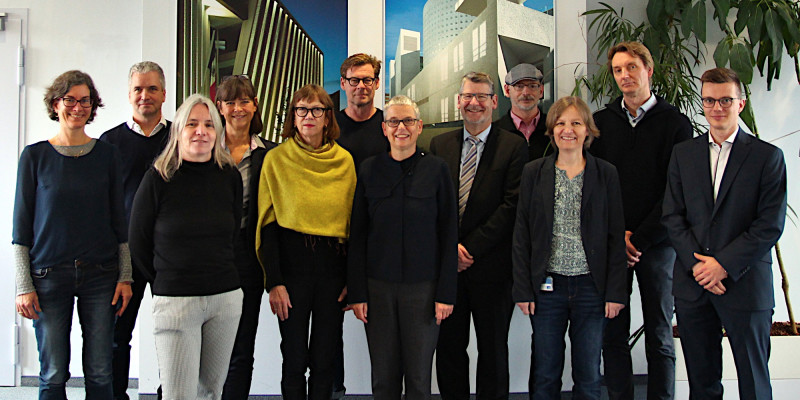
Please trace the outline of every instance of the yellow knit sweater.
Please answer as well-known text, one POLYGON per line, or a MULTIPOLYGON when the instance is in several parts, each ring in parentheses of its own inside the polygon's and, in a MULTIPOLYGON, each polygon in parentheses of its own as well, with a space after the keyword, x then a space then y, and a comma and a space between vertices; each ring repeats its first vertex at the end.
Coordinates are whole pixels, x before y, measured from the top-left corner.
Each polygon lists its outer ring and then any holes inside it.
POLYGON ((261 228, 275 221, 282 227, 306 234, 346 239, 349 234, 349 225, 356 180, 354 163, 350 153, 332 141, 317 149, 313 149, 293 137, 266 154, 261 171, 258 195, 258 228, 256 232, 256 249, 261 247, 261 228))

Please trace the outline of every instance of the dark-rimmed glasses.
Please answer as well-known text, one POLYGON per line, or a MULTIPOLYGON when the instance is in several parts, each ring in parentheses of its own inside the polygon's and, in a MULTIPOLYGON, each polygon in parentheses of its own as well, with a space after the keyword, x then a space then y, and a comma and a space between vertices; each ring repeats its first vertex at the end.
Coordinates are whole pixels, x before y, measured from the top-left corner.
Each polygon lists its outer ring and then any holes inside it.
POLYGON ((409 127, 414 126, 419 119, 413 118, 404 118, 406 119, 398 120, 400 119, 395 119, 385 120, 386 125, 392 128, 394 128, 398 127, 401 122, 407 127, 409 127))
POLYGON ((71 97, 61 97, 62 104, 67 107, 73 107, 78 103, 84 108, 90 108, 93 103, 92 99, 89 97, 85 97, 79 100, 71 97))
POLYGON ((298 107, 294 107, 294 111, 297 117, 306 117, 310 110, 313 117, 318 118, 323 115, 325 111, 329 110, 329 108, 313 107, 315 108, 298 107))
POLYGON ((355 87, 359 85, 359 83, 363 82, 365 86, 372 86, 373 84, 376 80, 376 78, 372 77, 359 78, 355 77, 347 78, 348 77, 343 77, 343 79, 347 81, 351 86, 355 87))
POLYGON ((733 105, 733 100, 739 99, 737 98, 725 97, 717 99, 710 97, 702 97, 702 103, 703 107, 710 109, 714 107, 715 103, 719 103, 722 108, 729 108, 733 105))
POLYGON ((479 103, 480 102, 484 102, 488 100, 492 95, 493 97, 493 93, 461 93, 459 95, 462 100, 466 102, 471 102, 473 98, 477 99, 479 103))

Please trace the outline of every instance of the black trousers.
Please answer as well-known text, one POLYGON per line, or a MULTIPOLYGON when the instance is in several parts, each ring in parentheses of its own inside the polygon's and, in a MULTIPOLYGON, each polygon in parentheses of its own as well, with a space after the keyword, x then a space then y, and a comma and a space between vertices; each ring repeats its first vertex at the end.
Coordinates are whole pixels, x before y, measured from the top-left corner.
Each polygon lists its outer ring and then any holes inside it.
POLYGON ((247 238, 246 231, 242 230, 235 245, 235 261, 242 285, 243 297, 242 312, 231 357, 228 373, 223 389, 222 400, 247 400, 250 390, 253 372, 255 344, 261 304, 264 292, 263 281, 263 272, 255 255, 254 246, 247 238))
POLYGON ((413 283, 395 283, 368 279, 368 322, 365 326, 372 369, 372 382, 373 396, 375 400, 401 400, 404 386, 406 400, 428 400, 431 396, 432 359, 436 347, 439 329, 435 317, 435 301, 436 281, 413 283))
POLYGON ((335 239, 304 235, 283 228, 279 232, 279 240, 281 269, 292 306, 287 319, 279 322, 281 337, 281 352, 283 357, 281 391, 284 400, 306 400, 306 395, 313 400, 329 400, 333 385, 336 348, 342 335, 343 312, 337 300, 345 285, 346 277, 346 260, 342 246, 335 239), (310 366, 310 377, 307 384, 305 375, 310 366))
POLYGON ((772 392, 768 363, 770 352, 770 332, 773 310, 753 310, 733 309, 717 304, 713 294, 706 292, 696 301, 686 301, 679 298, 675 300, 680 338, 689 380, 690 400, 723 400, 722 371, 722 343, 723 326, 728 336, 737 373, 739 394, 739 399, 772 400, 772 392))
POLYGON ((470 395, 469 374, 469 358, 467 352, 470 336, 470 316, 475 327, 478 350, 476 400, 507 399, 509 394, 508 335, 514 304, 511 298, 512 281, 496 282, 477 282, 469 281, 462 272, 458 279, 457 299, 452 315, 441 323, 436 355, 437 379, 441 395, 443 400, 468 400, 470 395))
POLYGON ((122 316, 117 317, 114 330, 112 368, 113 390, 114 399, 121 400, 128 400, 129 398, 126 392, 128 387, 130 364, 131 345, 132 335, 138 314, 147 284, 145 277, 139 271, 139 269, 134 267, 133 270, 132 296, 125 311, 122 316))

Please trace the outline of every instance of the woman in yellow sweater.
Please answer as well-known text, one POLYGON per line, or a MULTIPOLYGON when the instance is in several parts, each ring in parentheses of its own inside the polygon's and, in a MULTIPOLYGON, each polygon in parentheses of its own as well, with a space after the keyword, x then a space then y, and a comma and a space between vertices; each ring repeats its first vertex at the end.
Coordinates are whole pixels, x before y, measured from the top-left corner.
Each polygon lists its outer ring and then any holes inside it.
POLYGON ((346 294, 346 264, 345 251, 356 178, 352 156, 334 141, 339 135, 339 128, 333 115, 333 102, 321 86, 307 85, 293 93, 282 135, 287 140, 266 155, 261 171, 258 196, 259 210, 256 246, 259 259, 266 272, 266 285, 272 312, 278 316, 283 360, 281 392, 285 400, 329 399, 333 382, 334 350, 342 333, 343 306, 346 294), (305 375, 308 366, 311 371, 307 389, 305 375))

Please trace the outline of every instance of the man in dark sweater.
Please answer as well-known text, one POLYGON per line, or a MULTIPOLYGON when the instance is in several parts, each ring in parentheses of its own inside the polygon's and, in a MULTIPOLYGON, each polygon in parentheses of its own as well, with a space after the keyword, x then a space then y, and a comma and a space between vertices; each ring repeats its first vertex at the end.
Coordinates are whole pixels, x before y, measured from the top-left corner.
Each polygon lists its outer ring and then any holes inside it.
MULTIPOLYGON (((382 131, 383 112, 374 106, 374 97, 380 88, 380 77, 381 61, 374 56, 362 53, 349 56, 342 64, 340 68, 340 86, 347 98, 347 107, 334 114, 340 129, 340 137, 335 141, 352 155, 357 173, 362 162, 369 157, 389 151, 389 144, 382 131)), ((336 350, 338 354, 335 364, 334 386, 332 396, 334 400, 342 398, 345 394, 344 377, 343 342, 340 343, 336 350)), ((341 303, 346 305, 346 299, 341 303)))
MULTIPOLYGON (((608 67, 623 95, 593 115, 600 132, 600 138, 594 141, 590 150, 593 154, 614 164, 618 172, 622 191, 626 233, 625 237, 628 262, 628 290, 631 294, 634 272, 638 281, 643 311, 646 356, 648 363, 648 399, 674 399, 675 369, 675 356, 672 335, 672 323, 674 304, 672 293, 672 275, 675 253, 668 240, 666 229, 660 222, 668 166, 673 146, 677 143, 689 139, 692 135, 691 121, 676 108, 651 92, 650 81, 653 71, 653 59, 647 48, 638 42, 623 42, 611 48, 608 53, 608 67)), ((604 335, 603 353, 605 369, 604 373, 610 399, 633 399, 632 364, 628 339, 630 332, 630 307, 626 307, 618 316, 607 323, 604 335)))
MULTIPOLYGON (((133 114, 131 119, 107 131, 101 136, 100 140, 116 145, 120 151, 121 157, 124 197, 126 220, 129 225, 132 205, 134 196, 145 173, 150 167, 154 159, 164 148, 168 138, 171 123, 162 116, 161 107, 165 99, 165 76, 160 66, 153 62, 145 61, 133 65, 129 72, 129 100, 132 106, 133 114)), ((133 267, 134 281, 132 285, 133 296, 123 315, 117 319, 114 334, 113 367, 113 386, 115 399, 128 399, 126 392, 128 385, 132 334, 147 282, 146 278, 141 273, 139 268, 133 267)))
POLYGON ((505 77, 504 94, 510 99, 512 106, 508 113, 494 122, 497 126, 525 138, 528 142, 529 160, 534 160, 552 154, 554 149, 549 138, 545 135, 547 114, 542 112, 538 104, 544 95, 543 74, 538 68, 531 64, 521 63, 511 69, 505 77))
POLYGON ((382 132, 383 112, 374 106, 374 97, 380 88, 380 77, 381 61, 370 55, 361 53, 350 56, 345 60, 340 68, 341 77, 340 86, 347 98, 347 107, 334 115, 340 128, 340 136, 337 143, 352 154, 357 172, 360 165, 365 159, 382 152, 388 152, 389 144, 382 132))

